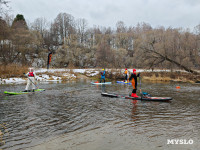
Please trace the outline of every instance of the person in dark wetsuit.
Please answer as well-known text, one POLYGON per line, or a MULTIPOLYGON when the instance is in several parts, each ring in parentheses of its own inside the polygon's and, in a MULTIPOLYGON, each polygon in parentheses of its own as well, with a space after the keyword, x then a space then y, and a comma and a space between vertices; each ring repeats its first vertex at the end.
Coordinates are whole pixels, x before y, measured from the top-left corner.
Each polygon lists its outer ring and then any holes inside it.
POLYGON ((136 73, 136 69, 133 69, 133 73, 131 75, 129 79, 130 82, 132 83, 133 89, 131 96, 132 97, 136 97, 137 98, 138 97, 136 93, 137 89, 137 77, 141 76, 140 75, 140 74, 139 72, 137 76, 136 73))
POLYGON ((103 79, 105 84, 105 71, 106 70, 102 69, 100 82, 101 83, 103 79))

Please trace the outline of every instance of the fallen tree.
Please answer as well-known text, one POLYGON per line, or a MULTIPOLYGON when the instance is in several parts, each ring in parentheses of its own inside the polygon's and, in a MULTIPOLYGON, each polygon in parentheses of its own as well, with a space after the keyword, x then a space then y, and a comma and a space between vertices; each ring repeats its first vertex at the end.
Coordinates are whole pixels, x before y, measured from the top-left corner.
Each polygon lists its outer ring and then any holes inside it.
POLYGON ((157 51, 156 50, 154 46, 155 42, 150 42, 152 43, 148 43, 148 47, 143 46, 143 47, 140 48, 144 51, 144 54, 145 52, 148 56, 147 60, 148 59, 152 59, 152 61, 150 63, 150 67, 152 67, 154 65, 161 63, 165 61, 167 61, 176 65, 180 68, 185 70, 186 71, 191 73, 194 74, 198 75, 199 73, 196 71, 187 67, 172 59, 168 57, 168 56, 161 53, 157 51))

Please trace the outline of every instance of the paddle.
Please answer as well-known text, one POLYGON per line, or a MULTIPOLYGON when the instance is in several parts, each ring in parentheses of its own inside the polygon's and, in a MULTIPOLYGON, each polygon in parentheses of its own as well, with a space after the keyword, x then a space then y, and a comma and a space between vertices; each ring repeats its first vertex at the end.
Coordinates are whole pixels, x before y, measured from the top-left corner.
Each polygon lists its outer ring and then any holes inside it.
POLYGON ((140 91, 141 99, 142 101, 143 93, 142 95, 141 84, 141 77, 139 77, 140 81, 140 91))
POLYGON ((38 90, 40 88, 27 76, 24 72, 23 74, 35 85, 38 90))
POLYGON ((151 97, 150 94, 146 93, 147 92, 142 92, 141 85, 141 77, 139 77, 140 81, 140 89, 141 101, 143 99, 143 95, 146 99, 146 96, 151 97))
POLYGON ((139 77, 140 79, 140 88, 141 100, 144 98, 142 97, 146 98, 147 97, 151 97, 151 95, 150 94, 146 92, 142 92, 141 87, 141 77, 139 77))

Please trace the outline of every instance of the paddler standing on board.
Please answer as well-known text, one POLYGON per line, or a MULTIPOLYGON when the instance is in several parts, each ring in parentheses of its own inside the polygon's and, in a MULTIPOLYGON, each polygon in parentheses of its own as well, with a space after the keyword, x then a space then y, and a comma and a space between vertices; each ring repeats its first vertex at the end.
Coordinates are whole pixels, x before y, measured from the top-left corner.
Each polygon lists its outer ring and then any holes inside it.
POLYGON ((25 75, 28 77, 27 84, 25 89, 26 90, 22 92, 30 92, 31 91, 34 92, 36 87, 35 84, 36 79, 36 75, 33 68, 29 68, 29 72, 25 75), (32 87, 32 88, 30 91, 29 89, 30 84, 32 87))
POLYGON ((124 71, 125 77, 125 78, 124 82, 128 82, 128 76, 129 76, 127 68, 125 68, 125 73, 124 71))
POLYGON ((140 75, 140 74, 139 72, 137 76, 136 73, 136 69, 133 69, 133 73, 131 75, 129 79, 130 82, 132 83, 133 89, 131 96, 132 97, 136 97, 137 98, 138 97, 136 93, 137 89, 137 77, 141 76, 140 75))
POLYGON ((100 84, 102 81, 103 79, 105 84, 105 71, 106 70, 102 69, 101 74, 100 84))

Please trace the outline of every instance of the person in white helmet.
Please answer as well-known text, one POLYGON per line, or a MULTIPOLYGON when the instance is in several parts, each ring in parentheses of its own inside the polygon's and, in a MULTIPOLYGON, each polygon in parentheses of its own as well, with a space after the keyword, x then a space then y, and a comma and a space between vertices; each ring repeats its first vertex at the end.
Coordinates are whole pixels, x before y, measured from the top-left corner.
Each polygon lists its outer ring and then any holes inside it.
POLYGON ((26 87, 24 92, 30 92, 30 91, 34 92, 36 87, 35 84, 36 79, 36 75, 33 68, 29 68, 29 71, 26 75, 28 78, 26 87), (32 86, 32 89, 29 89, 30 85, 32 86))

